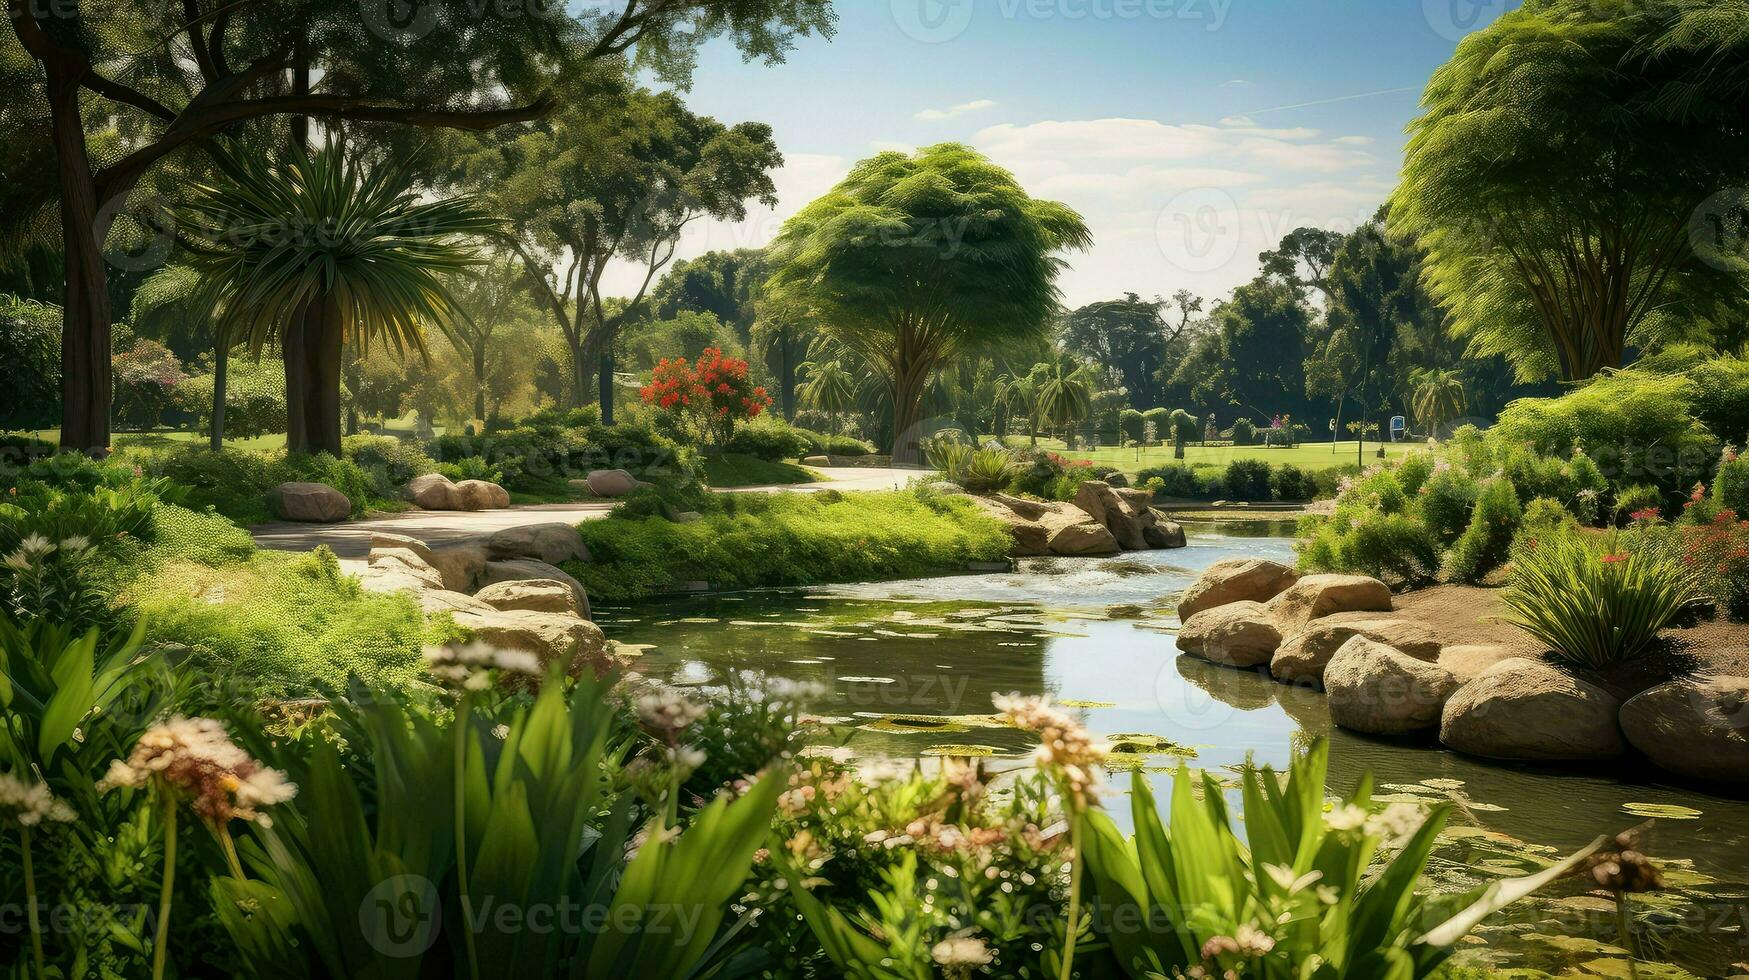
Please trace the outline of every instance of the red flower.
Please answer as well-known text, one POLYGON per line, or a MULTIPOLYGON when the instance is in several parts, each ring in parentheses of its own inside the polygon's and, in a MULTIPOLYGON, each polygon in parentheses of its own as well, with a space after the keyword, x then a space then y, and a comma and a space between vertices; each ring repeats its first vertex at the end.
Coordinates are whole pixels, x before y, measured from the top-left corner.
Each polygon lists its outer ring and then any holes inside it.
POLYGON ((1620 554, 1612 554, 1601 557, 1601 561, 1605 564, 1612 564, 1626 561, 1629 556, 1620 554))

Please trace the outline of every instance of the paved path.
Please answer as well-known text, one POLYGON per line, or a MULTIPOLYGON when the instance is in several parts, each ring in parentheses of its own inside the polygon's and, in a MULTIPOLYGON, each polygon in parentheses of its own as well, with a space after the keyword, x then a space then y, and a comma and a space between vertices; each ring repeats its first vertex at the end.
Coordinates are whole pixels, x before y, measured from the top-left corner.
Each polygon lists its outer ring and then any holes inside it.
MULTIPOLYGON (((415 510, 335 525, 318 525, 278 522, 251 527, 251 532, 260 547, 276 550, 305 552, 325 544, 345 561, 367 559, 373 533, 379 531, 404 535, 433 544, 530 524, 561 523, 574 524, 604 516, 614 505, 611 501, 517 506, 497 511, 455 512, 415 510)), ((926 472, 921 470, 849 467, 815 468, 826 480, 811 484, 741 488, 732 492, 816 492, 823 489, 850 490, 882 490, 899 488, 926 472)))

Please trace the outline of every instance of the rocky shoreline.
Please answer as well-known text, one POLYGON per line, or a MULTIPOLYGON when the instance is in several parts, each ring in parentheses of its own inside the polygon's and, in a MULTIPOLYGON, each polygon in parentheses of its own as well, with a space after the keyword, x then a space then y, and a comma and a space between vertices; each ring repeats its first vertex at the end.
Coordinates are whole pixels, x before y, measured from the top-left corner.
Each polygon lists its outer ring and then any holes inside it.
POLYGON ((1581 676, 1545 659, 1521 638, 1501 635, 1500 628, 1466 630, 1461 617, 1411 602, 1406 610, 1383 582, 1357 575, 1309 575, 1265 559, 1233 559, 1212 565, 1180 598, 1179 652, 1229 667, 1265 671, 1279 682, 1319 687, 1328 695, 1332 721, 1340 727, 1378 737, 1434 737, 1448 749, 1495 761, 1552 764, 1596 764, 1637 754, 1670 775, 1711 784, 1749 787, 1749 677, 1716 666, 1625 685, 1581 676))
POLYGON ((1077 557, 1107 556, 1129 551, 1183 548, 1187 545, 1184 529, 1163 511, 1153 506, 1153 494, 1147 490, 1114 486, 1104 481, 1083 481, 1073 502, 1045 501, 999 493, 974 496, 951 484, 936 484, 940 491, 967 496, 982 512, 1006 524, 1013 539, 1011 558, 1054 556, 1077 557))

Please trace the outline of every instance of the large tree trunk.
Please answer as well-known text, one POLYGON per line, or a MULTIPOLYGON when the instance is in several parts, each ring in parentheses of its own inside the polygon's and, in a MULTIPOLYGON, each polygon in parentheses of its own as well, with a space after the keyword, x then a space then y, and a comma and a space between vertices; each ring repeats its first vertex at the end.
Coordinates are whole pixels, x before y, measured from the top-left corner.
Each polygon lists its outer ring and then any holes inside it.
POLYGON ((894 424, 892 454, 892 461, 896 466, 916 465, 922 462, 921 440, 925 434, 920 429, 922 418, 922 399, 926 386, 927 376, 919 378, 914 372, 902 370, 896 373, 893 386, 894 424))
POLYGON ((325 452, 337 458, 342 457, 341 404, 341 376, 343 365, 343 325, 339 300, 332 292, 318 297, 306 322, 306 351, 308 359, 307 375, 309 387, 308 405, 310 414, 305 423, 311 452, 325 452))
POLYGON ((102 247, 107 221, 101 218, 82 126, 78 77, 50 65, 47 89, 56 154, 66 272, 61 359, 63 401, 61 447, 100 454, 109 448, 112 391, 111 356, 111 312, 102 247))
POLYGON ((284 365, 287 420, 287 449, 291 452, 309 452, 309 436, 307 428, 309 389, 305 322, 310 316, 310 304, 306 303, 304 307, 294 312, 284 327, 281 339, 281 354, 284 365))
POLYGON ((600 354, 598 379, 599 385, 599 399, 601 407, 601 420, 604 425, 614 425, 614 393, 613 388, 615 364, 611 352, 605 350, 600 354))

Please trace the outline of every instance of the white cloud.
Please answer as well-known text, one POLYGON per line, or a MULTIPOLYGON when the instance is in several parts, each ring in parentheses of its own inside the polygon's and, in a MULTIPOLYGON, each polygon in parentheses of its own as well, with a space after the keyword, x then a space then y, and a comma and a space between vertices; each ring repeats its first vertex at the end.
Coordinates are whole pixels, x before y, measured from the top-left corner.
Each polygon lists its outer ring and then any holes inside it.
POLYGON ((1333 142, 1342 145, 1364 146, 1371 145, 1375 142, 1371 137, 1352 135, 1334 138, 1333 142))
POLYGON ((929 108, 922 110, 915 114, 914 118, 920 121, 938 121, 950 119, 962 115, 994 108, 998 104, 994 100, 986 99, 979 99, 942 109, 929 108))
POLYGON ((1231 79, 1221 83, 1221 88, 1236 88, 1251 87, 1253 83, 1244 79, 1231 79))

